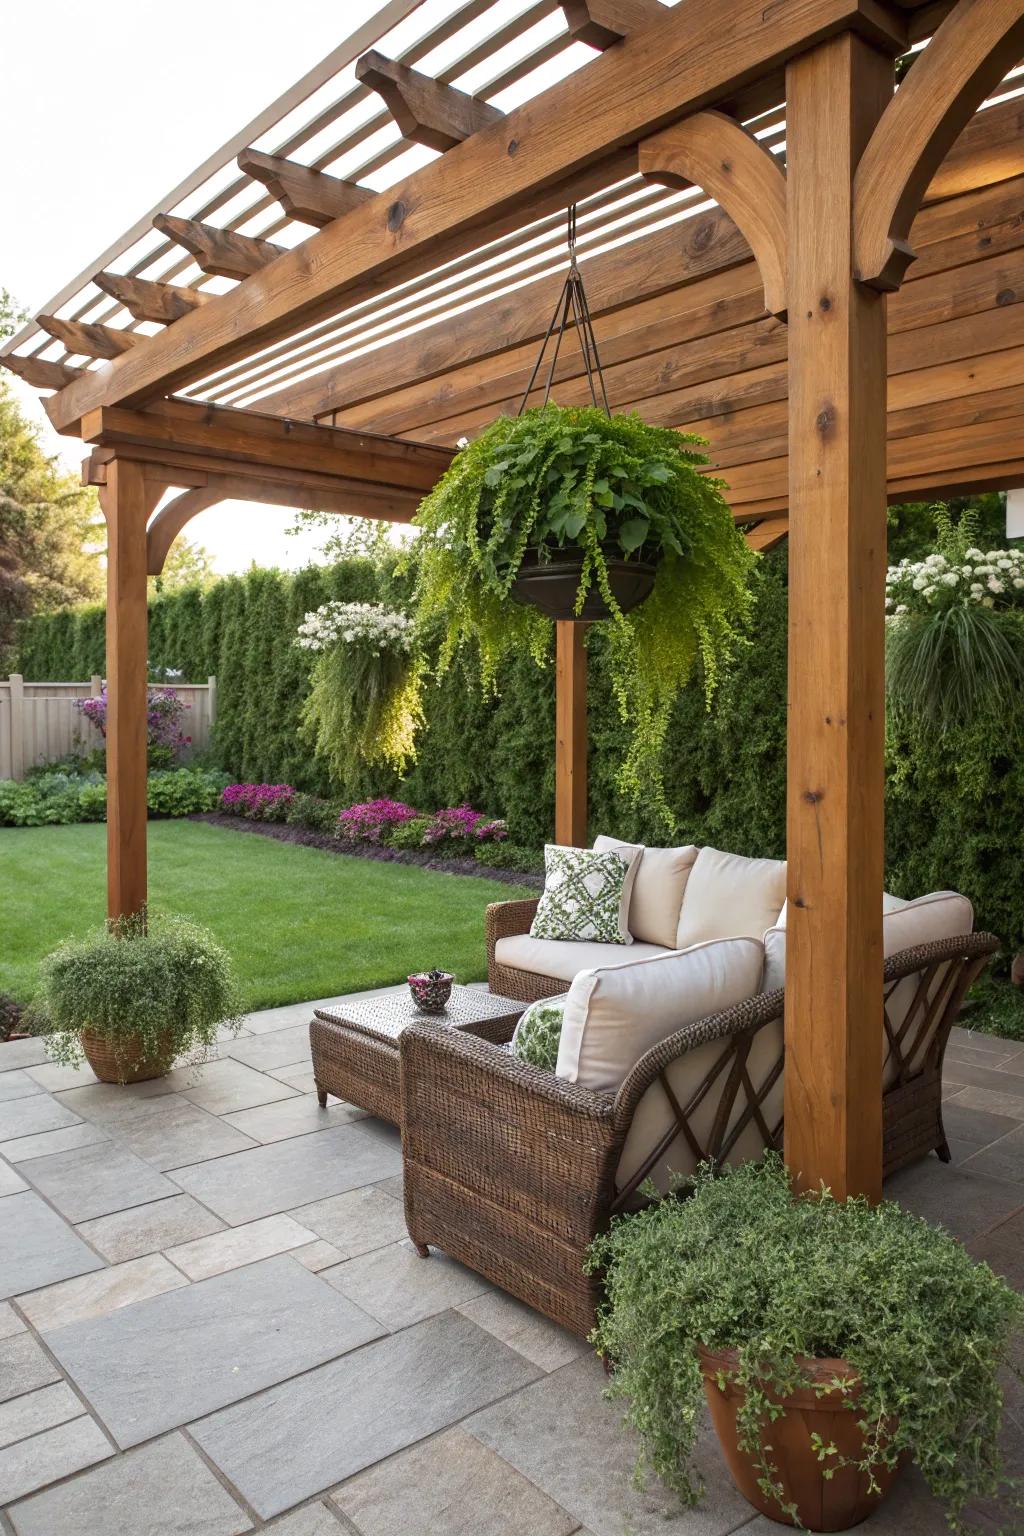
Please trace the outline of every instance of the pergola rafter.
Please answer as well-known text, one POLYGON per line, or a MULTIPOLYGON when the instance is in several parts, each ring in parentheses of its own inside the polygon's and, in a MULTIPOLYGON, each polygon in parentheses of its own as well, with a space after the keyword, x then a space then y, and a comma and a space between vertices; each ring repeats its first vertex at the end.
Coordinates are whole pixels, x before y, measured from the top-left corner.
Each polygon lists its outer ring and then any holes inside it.
MULTIPOLYGON (((104 275, 103 292, 132 312, 129 326, 87 306, 53 321, 80 351, 44 358, 16 337, 10 367, 56 393, 47 404, 56 425, 93 445, 85 476, 99 488, 109 527, 110 911, 134 911, 145 896, 145 580, 191 517, 228 495, 406 520, 449 462, 454 442, 519 401, 562 265, 561 212, 579 202, 585 274, 613 405, 710 438, 710 458, 755 549, 790 536, 789 940, 787 946, 787 1156, 802 1181, 877 1196, 880 1185, 883 598, 886 498, 1024 481, 1019 429, 1024 387, 1024 164, 1015 78, 999 86, 1024 49, 1024 0, 728 0, 564 1, 567 26, 486 77, 489 57, 552 15, 555 0, 541 0, 430 74, 427 43, 364 57, 346 101, 381 93, 399 135, 390 149, 348 166, 384 115, 371 115, 305 164, 291 158, 296 143, 240 148, 239 169, 278 202, 266 226, 212 225, 209 206, 157 217, 158 229, 237 287, 211 296, 185 267, 104 275), (555 87, 504 113, 494 97, 569 46, 583 37, 601 54, 555 87), (412 142, 432 146, 439 158, 379 192, 363 184, 412 142), (894 96, 894 55, 931 38, 894 96), (272 237, 292 217, 317 229, 290 250, 272 237), (67 371, 72 356, 109 359, 109 367, 67 371), (154 337, 133 330, 140 318, 166 323, 154 337), (1009 96, 975 116, 986 97, 1002 88, 1009 96), (180 493, 153 513, 170 485, 180 493)), ((576 842, 586 835, 585 653, 580 626, 557 626, 557 836, 576 842)), ((459 1, 429 35, 444 42, 487 12, 486 0, 459 1)), ((564 348, 555 380, 559 400, 583 399, 581 365, 564 348)))

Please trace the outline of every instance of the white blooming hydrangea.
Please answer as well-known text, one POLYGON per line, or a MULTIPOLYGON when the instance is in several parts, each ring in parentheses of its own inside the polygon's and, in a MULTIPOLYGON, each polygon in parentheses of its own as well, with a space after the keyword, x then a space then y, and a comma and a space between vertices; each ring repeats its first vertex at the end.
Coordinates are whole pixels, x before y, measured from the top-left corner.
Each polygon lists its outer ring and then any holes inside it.
POLYGON ((911 614, 973 604, 989 607, 1024 606, 1024 549, 991 550, 986 552, 970 547, 955 561, 936 551, 920 561, 903 560, 888 570, 886 581, 886 611, 892 620, 911 614))
POLYGON ((376 655, 386 652, 410 652, 414 644, 414 622, 405 614, 383 605, 332 601, 305 615, 304 622, 299 626, 296 644, 301 648, 316 652, 325 651, 340 643, 351 645, 365 645, 376 655))

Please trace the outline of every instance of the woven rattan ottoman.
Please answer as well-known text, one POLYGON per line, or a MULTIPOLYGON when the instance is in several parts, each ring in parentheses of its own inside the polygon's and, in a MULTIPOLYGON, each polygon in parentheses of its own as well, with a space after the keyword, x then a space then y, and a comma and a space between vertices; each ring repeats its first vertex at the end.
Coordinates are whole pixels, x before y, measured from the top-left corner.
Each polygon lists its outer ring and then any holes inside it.
POLYGON ((427 1017, 495 1043, 507 1043, 526 1005, 522 1002, 481 990, 454 984, 446 1010, 439 1015, 425 1015, 416 1008, 407 990, 332 1008, 318 1008, 310 1025, 311 1054, 319 1102, 324 1107, 329 1093, 397 1125, 401 1122, 399 1037, 408 1024, 427 1017))

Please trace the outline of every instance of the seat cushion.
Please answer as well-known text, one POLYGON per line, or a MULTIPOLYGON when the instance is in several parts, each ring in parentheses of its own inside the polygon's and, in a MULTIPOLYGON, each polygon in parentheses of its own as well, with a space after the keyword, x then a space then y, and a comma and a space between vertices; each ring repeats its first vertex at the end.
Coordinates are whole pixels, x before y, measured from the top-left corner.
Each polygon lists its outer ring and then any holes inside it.
POLYGON ((634 943, 627 949, 617 945, 536 939, 527 933, 500 938, 495 945, 495 959, 500 964, 570 983, 580 971, 598 966, 617 965, 637 959, 647 958, 671 952, 659 946, 634 943))
POLYGON ((638 1060, 653 1046, 685 1026, 755 995, 760 986, 764 949, 759 939, 739 938, 700 944, 681 952, 669 951, 623 964, 595 966, 577 974, 566 996, 556 1070, 556 1076, 595 1091, 615 1092, 638 1060))
MULTIPOLYGON (((885 959, 907 948, 973 932, 973 907, 967 898, 952 892, 932 893, 908 902, 883 892, 883 951, 885 959)), ((769 991, 785 985, 786 937, 785 908, 779 922, 764 933, 765 961, 762 991, 769 991)))
POLYGON ((627 924, 634 877, 639 863, 640 849, 627 845, 603 852, 547 844, 545 848, 545 884, 531 928, 533 937, 566 942, 593 942, 630 945, 634 942, 627 924))
POLYGON ((777 923, 786 895, 786 861, 750 858, 705 847, 700 850, 685 885, 676 937, 676 948, 681 949, 714 939, 742 936, 760 939, 767 929, 777 923))
POLYGON ((699 851, 692 845, 675 848, 656 848, 625 843, 607 836, 598 836, 593 844, 595 852, 617 849, 639 850, 640 857, 634 880, 628 915, 629 929, 634 939, 671 948, 676 947, 676 935, 685 886, 699 851))
MULTIPOLYGON (((899 910, 911 903, 905 900, 883 891, 882 898, 882 907, 883 915, 893 911, 899 910)), ((782 909, 776 921, 776 926, 783 930, 787 928, 788 908, 788 899, 783 905, 782 909)))

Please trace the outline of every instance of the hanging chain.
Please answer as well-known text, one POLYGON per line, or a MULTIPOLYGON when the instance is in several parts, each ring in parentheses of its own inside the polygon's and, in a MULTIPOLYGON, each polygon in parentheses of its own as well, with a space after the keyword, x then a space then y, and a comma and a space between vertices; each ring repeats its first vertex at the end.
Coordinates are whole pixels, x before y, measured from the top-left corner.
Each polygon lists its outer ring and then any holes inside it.
POLYGON ((562 340, 570 321, 575 326, 593 405, 602 408, 610 418, 611 414, 590 311, 581 274, 576 261, 577 210, 575 202, 569 207, 567 236, 569 259, 569 268, 517 414, 522 415, 535 385, 552 335, 557 334, 546 379, 542 404, 546 406, 549 401, 562 340))

